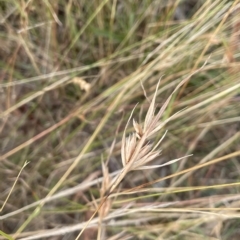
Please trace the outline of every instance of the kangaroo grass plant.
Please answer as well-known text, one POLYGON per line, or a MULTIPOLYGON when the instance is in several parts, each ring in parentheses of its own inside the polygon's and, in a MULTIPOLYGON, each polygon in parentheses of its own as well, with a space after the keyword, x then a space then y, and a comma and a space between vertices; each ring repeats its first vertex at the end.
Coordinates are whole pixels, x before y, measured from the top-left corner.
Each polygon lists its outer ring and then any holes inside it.
MULTIPOLYGON (((99 219, 100 219, 98 239, 103 239, 99 236, 101 236, 101 224, 103 220, 106 216, 109 211, 111 203, 109 197, 114 191, 121 182, 130 171, 144 170, 163 167, 174 163, 191 155, 186 156, 176 159, 172 160, 160 165, 147 165, 152 161, 158 156, 159 156, 161 152, 158 148, 160 144, 166 135, 167 130, 154 146, 151 142, 151 140, 155 134, 163 128, 177 113, 173 115, 164 121, 160 121, 160 120, 170 101, 173 95, 185 82, 189 80, 192 75, 199 71, 204 67, 206 62, 201 68, 193 73, 187 78, 179 83, 178 85, 165 102, 156 114, 156 101, 157 93, 159 88, 160 80, 158 83, 153 97, 148 109, 143 126, 133 119, 133 125, 135 132, 126 137, 126 131, 133 114, 136 107, 133 109, 124 130, 122 139, 121 148, 121 155, 122 163, 123 167, 119 174, 112 180, 112 183, 110 183, 110 179, 108 171, 105 165, 102 163, 103 175, 104 176, 101 191, 101 202, 99 206, 95 212, 87 223, 86 227, 98 211, 99 213, 99 219)), ((80 239, 79 238, 85 229, 83 228, 76 239, 80 239)))

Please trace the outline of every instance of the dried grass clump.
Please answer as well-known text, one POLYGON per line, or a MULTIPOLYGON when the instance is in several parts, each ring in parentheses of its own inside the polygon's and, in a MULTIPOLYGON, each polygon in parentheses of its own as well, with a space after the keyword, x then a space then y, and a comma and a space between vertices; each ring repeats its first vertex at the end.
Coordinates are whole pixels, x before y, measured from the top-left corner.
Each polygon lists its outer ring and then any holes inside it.
POLYGON ((5 1, 1 8, 2 38, 0 47, 2 72, 0 85, 1 113, 0 137, 1 141, 0 172, 1 191, 0 239, 74 239, 83 228, 82 239, 126 239, 130 236, 135 239, 234 239, 233 234, 239 233, 238 226, 240 203, 239 199, 240 146, 239 55, 239 0, 229 1, 199 1, 195 0, 171 1, 161 4, 157 1, 107 1, 43 1, 40 5, 33 1, 5 1), (159 102, 169 97, 173 90, 185 77, 194 72, 208 57, 210 53, 211 57, 208 65, 192 78, 183 81, 170 101, 159 102), (127 123, 125 129, 118 126, 122 109, 125 113, 121 122, 127 123), (144 95, 151 96, 147 102, 140 88, 140 81, 144 84, 144 95), (136 117, 136 111, 141 106, 141 122, 136 117), (134 111, 131 103, 140 102, 134 111), (192 157, 175 162, 191 153, 192 157), (25 161, 30 162, 22 172, 25 161), (101 171, 101 162, 100 153, 104 160, 101 171), (115 138, 118 142, 115 147, 115 138))

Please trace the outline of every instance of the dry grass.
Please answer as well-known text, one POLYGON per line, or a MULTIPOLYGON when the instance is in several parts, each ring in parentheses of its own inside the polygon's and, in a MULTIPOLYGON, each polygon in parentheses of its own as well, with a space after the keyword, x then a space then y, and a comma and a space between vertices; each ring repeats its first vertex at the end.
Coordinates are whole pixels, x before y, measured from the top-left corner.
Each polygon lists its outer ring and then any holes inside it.
POLYGON ((0 129, 1 146, 0 167, 1 214, 0 219, 0 239, 78 239, 140 239, 224 239, 239 239, 239 219, 240 201, 239 192, 240 120, 239 31, 240 1, 178 1, 64 1, 44 1, 37 3, 33 1, 9 1, 1 3, 1 37, 0 52, 1 56, 0 111, 1 122, 0 129))

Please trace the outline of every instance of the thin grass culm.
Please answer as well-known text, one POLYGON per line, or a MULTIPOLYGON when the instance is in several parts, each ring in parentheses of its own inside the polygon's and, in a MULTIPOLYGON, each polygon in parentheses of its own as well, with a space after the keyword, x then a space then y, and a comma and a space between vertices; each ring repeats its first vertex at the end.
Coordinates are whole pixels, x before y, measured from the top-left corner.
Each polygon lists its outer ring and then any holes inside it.
MULTIPOLYGON (((128 120, 123 133, 121 145, 121 149, 122 169, 117 176, 113 179, 111 183, 109 181, 109 177, 107 180, 109 187, 107 190, 106 187, 106 182, 103 177, 103 186, 105 186, 101 188, 105 190, 104 196, 101 190, 101 201, 96 210, 77 237, 76 240, 79 239, 85 228, 86 228, 97 212, 105 212, 105 214, 100 214, 100 226, 106 215, 108 211, 100 210, 102 208, 106 205, 105 203, 110 195, 114 192, 117 187, 130 171, 144 170, 163 167, 174 163, 187 157, 192 156, 190 155, 184 156, 180 158, 174 159, 160 165, 147 165, 159 156, 161 152, 159 148, 160 145, 167 133, 167 130, 156 144, 152 144, 151 141, 152 137, 158 132, 174 117, 178 114, 178 112, 165 120, 161 122, 161 118, 169 103, 173 95, 184 83, 190 79, 192 75, 199 71, 205 66, 206 61, 203 66, 199 69, 191 74, 186 78, 180 82, 156 114, 156 99, 160 83, 160 79, 157 85, 154 95, 151 101, 143 124, 139 123, 133 119, 133 126, 135 131, 128 136, 126 136, 126 132, 130 122, 133 116, 134 111, 137 105, 133 109, 128 120)), ((106 170, 104 164, 103 167, 104 176, 106 176, 106 170)), ((100 232, 101 227, 99 227, 100 232)), ((97 235, 100 236, 101 234, 97 235)))

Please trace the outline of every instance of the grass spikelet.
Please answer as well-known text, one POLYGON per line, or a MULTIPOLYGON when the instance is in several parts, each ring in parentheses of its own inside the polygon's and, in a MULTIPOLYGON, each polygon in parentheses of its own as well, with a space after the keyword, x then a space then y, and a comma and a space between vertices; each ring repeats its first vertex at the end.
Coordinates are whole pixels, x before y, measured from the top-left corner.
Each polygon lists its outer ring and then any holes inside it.
POLYGON ((162 151, 157 149, 164 138, 167 132, 163 135, 161 139, 153 146, 148 140, 163 127, 171 118, 171 117, 163 122, 160 122, 160 119, 166 108, 172 96, 192 75, 192 73, 189 77, 179 83, 175 89, 168 98, 155 116, 156 104, 156 100, 157 92, 159 87, 160 81, 158 83, 156 89, 145 118, 143 130, 140 124, 133 119, 133 125, 135 132, 126 137, 126 129, 133 114, 135 107, 132 112, 129 118, 125 128, 122 140, 121 154, 122 160, 123 168, 119 175, 115 179, 110 190, 110 194, 124 178, 127 173, 131 171, 138 170, 149 169, 158 167, 162 167, 176 162, 190 155, 170 161, 167 163, 160 165, 148 166, 146 165, 158 157, 162 151))
MULTIPOLYGON (((110 185, 108 173, 104 165, 102 165, 104 175, 106 180, 103 179, 102 190, 101 192, 105 194, 105 198, 101 193, 101 202, 95 212, 86 224, 85 228, 98 211, 101 215, 101 220, 106 214, 108 209, 105 205, 105 203, 116 188, 123 179, 124 179, 128 172, 137 170, 141 170, 154 168, 166 166, 174 163, 182 159, 188 157, 186 156, 181 158, 175 159, 161 165, 147 166, 147 164, 154 160, 160 154, 161 150, 156 150, 164 138, 167 132, 161 138, 154 146, 149 142, 149 138, 160 129, 163 125, 158 126, 160 118, 162 114, 166 108, 173 94, 186 80, 181 81, 156 115, 154 114, 156 106, 155 104, 158 87, 160 82, 158 82, 154 95, 145 118, 144 129, 142 130, 139 124, 133 119, 133 124, 135 132, 126 137, 126 130, 132 117, 134 111, 137 105, 133 109, 128 120, 123 133, 121 151, 121 155, 123 167, 119 174, 112 181, 111 185, 107 191, 105 186, 110 185), (105 208, 101 211, 100 210, 101 208, 105 208), (142 134, 138 133, 142 132, 142 134)), ((76 239, 79 239, 83 231, 83 229, 79 234, 76 239)), ((101 235, 101 230, 98 230, 99 234, 101 235)))
POLYGON ((103 203, 101 207, 101 208, 98 209, 99 216, 98 233, 98 240, 103 239, 105 239, 105 235, 106 235, 105 231, 106 231, 105 227, 103 224, 104 219, 108 214, 111 208, 112 202, 113 201, 109 198, 108 198, 104 200, 104 198, 109 188, 111 183, 111 178, 107 167, 102 161, 102 167, 103 177, 102 186, 100 190, 100 199, 101 199, 103 203))

